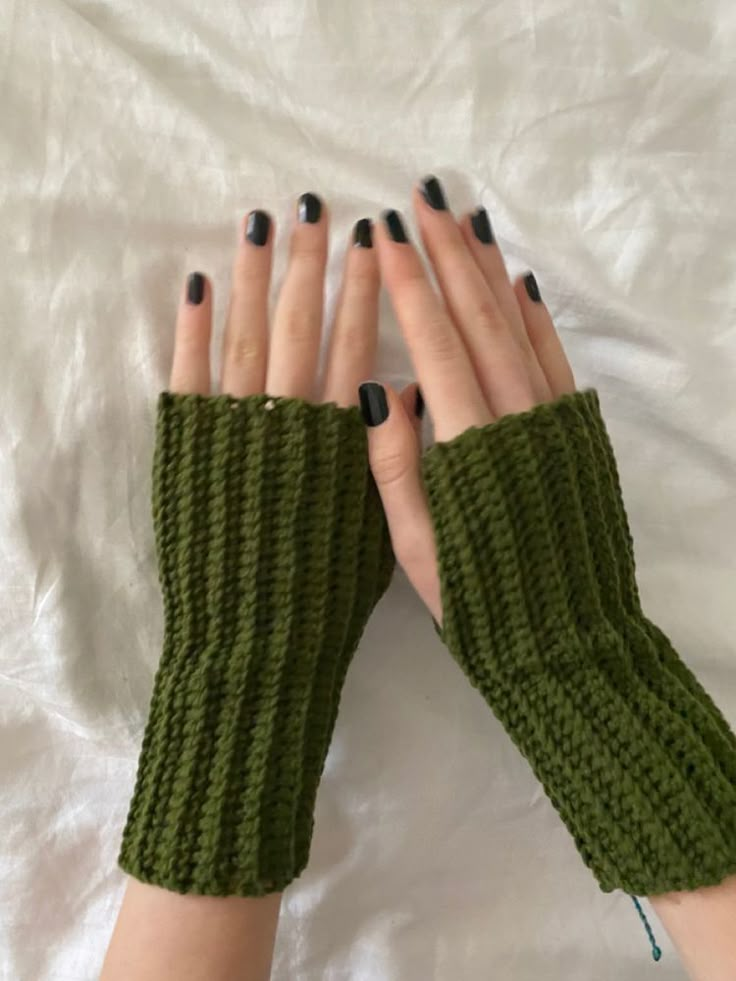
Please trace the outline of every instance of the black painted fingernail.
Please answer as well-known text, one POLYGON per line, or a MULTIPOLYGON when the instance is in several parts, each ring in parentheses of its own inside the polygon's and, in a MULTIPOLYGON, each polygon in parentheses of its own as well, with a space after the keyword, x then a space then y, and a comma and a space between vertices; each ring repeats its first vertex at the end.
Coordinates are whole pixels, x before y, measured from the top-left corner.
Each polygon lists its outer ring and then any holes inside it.
POLYGON ((530 271, 525 275, 523 280, 526 291, 530 299, 534 302, 541 302, 541 296, 537 281, 533 273, 530 271))
POLYGON ((385 390, 383 386, 375 382, 367 382, 360 385, 359 392, 360 406, 365 424, 370 427, 378 426, 386 420, 389 413, 385 390))
POLYGON ((435 176, 431 175, 424 178, 421 183, 421 192, 426 202, 435 210, 443 211, 448 209, 447 203, 441 183, 435 176))
POLYGON ((388 232, 393 241, 399 243, 408 243, 408 238, 406 232, 400 213, 395 210, 388 210, 383 212, 382 217, 388 232))
POLYGON ((471 222, 473 231, 476 237, 482 244, 489 245, 493 244, 495 240, 489 217, 487 211, 484 207, 478 207, 473 213, 471 217, 471 222))
POLYGON ((271 224, 269 215, 265 212, 260 210, 255 210, 249 213, 246 229, 246 239, 253 244, 259 246, 263 246, 267 244, 271 224))
POLYGON ((415 398, 414 412, 417 418, 421 420, 423 418, 425 410, 425 402, 421 388, 417 386, 415 398))
POLYGON ((298 218, 300 222, 313 223, 318 223, 321 215, 322 205, 320 198, 312 193, 308 192, 301 195, 298 202, 298 218))
POLYGON ((354 225, 353 245, 364 248, 372 248, 373 244, 372 237, 372 223, 370 219, 366 218, 362 218, 354 225))
POLYGON ((199 305, 203 301, 205 290, 205 277, 199 272, 194 272, 189 275, 187 282, 186 297, 188 304, 199 305))

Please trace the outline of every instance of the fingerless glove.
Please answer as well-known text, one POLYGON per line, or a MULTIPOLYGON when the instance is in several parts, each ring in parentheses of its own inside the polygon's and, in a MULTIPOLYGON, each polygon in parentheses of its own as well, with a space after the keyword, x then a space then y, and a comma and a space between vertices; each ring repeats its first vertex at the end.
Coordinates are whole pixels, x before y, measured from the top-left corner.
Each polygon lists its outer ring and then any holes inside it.
POLYGON ((368 467, 365 430, 358 410, 257 396, 240 399, 163 393, 159 401, 153 473, 153 516, 165 618, 164 641, 120 856, 121 867, 137 878, 182 893, 257 895, 284 888, 307 865, 314 801, 336 717, 345 674, 368 617, 391 578, 393 562, 385 520, 368 467))
POLYGON ((524 754, 574 838, 577 848, 605 892, 618 888, 642 895, 714 884, 736 870, 736 739, 718 709, 659 629, 643 614, 636 582, 632 540, 622 499, 614 456, 594 391, 585 391, 463 433, 451 442, 435 445, 425 454, 423 469, 436 536, 443 602, 442 634, 450 650, 524 754))

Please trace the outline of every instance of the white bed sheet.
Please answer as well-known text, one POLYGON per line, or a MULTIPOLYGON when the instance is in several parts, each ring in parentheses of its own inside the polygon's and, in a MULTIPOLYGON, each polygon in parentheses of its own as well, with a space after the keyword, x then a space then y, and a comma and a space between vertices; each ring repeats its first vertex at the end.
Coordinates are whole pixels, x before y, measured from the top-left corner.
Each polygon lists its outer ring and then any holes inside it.
MULTIPOLYGON (((96 977, 124 884, 115 862, 162 633, 148 501, 154 401, 165 381, 172 348, 172 317, 182 277, 194 267, 212 274, 221 324, 235 222, 251 206, 267 206, 285 227, 296 194, 313 189, 329 201, 335 233, 329 276, 331 298, 351 222, 386 206, 407 207, 411 183, 427 170, 442 175, 455 209, 485 203, 514 272, 531 265, 556 318, 580 383, 598 386, 620 462, 646 604, 736 723, 734 564, 736 459, 734 224, 736 8, 731 1, 575 4, 569 0, 387 2, 102 0, 4 0, 1 33, 2 99, 1 443, 0 742, 0 975, 7 981, 77 981, 96 977)), ((370 625, 350 673, 318 802, 312 860, 284 900, 274 971, 275 979, 597 981, 685 976, 660 927, 665 960, 656 968, 629 898, 601 894, 527 767, 435 637, 428 618, 399 575, 370 625)), ((378 375, 392 382, 410 378, 408 360, 386 307, 378 375)))

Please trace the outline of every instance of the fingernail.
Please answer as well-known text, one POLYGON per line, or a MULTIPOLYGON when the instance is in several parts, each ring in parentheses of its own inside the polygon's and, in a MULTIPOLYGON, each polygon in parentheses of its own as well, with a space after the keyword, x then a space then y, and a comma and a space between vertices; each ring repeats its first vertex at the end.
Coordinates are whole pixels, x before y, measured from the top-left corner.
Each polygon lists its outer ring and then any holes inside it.
POLYGON ((205 277, 199 272, 193 272, 188 276, 186 292, 187 303, 195 305, 199 305, 203 301, 205 289, 205 277))
POLYGON ((401 243, 407 243, 408 239, 401 216, 397 210, 388 210, 383 212, 382 216, 384 223, 391 238, 394 242, 401 243))
POLYGON ((526 291, 530 299, 534 302, 541 302, 541 296, 537 281, 533 273, 530 271, 525 275, 523 280, 526 291))
POLYGON ((300 222, 314 224, 319 222, 321 214, 322 206, 321 200, 313 193, 308 192, 301 195, 298 201, 298 218, 300 222))
POLYGON ((370 427, 378 426, 386 420, 389 413, 385 390, 383 386, 375 382, 367 382, 360 385, 359 392, 360 406, 365 424, 370 427))
POLYGON ((435 176, 429 175, 422 180, 421 185, 421 192, 426 202, 435 210, 443 211, 447 210, 447 203, 441 183, 435 176))
POLYGON ((372 248, 373 244, 372 237, 372 223, 370 219, 366 218, 362 218, 354 225, 353 242, 354 246, 365 248, 372 248))
POLYGON ((425 410, 425 402, 421 388, 417 385, 416 391, 414 411, 417 418, 421 420, 423 418, 425 410))
POLYGON ((487 211, 484 207, 478 207, 473 213, 471 217, 471 222, 473 231, 476 237, 482 244, 489 245, 494 243, 494 237, 492 228, 487 211))
POLYGON ((246 239, 253 244, 259 246, 265 246, 268 240, 270 228, 270 217, 266 212, 259 210, 255 210, 249 213, 246 229, 246 239))

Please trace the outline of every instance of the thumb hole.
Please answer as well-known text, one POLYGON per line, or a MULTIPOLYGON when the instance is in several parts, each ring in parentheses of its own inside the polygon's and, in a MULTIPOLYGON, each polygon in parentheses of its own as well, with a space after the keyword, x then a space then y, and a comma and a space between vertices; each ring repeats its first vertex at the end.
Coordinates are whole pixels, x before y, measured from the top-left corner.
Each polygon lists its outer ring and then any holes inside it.
POLYGON ((406 410, 407 390, 400 396, 389 386, 384 386, 387 412, 382 421, 368 426, 368 441, 370 466, 381 497, 396 558, 415 589, 436 620, 441 623, 441 605, 434 533, 420 472, 420 449, 417 426, 406 410))

